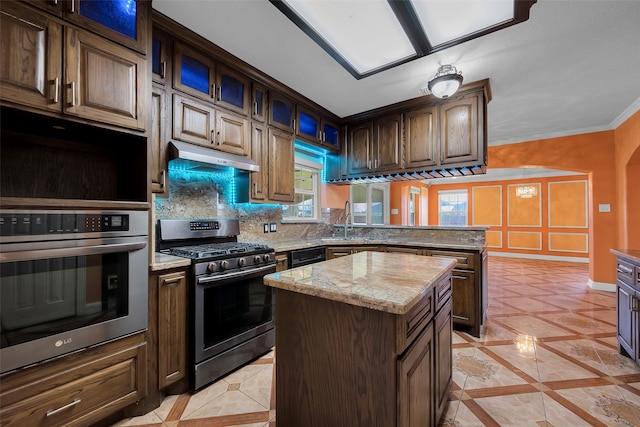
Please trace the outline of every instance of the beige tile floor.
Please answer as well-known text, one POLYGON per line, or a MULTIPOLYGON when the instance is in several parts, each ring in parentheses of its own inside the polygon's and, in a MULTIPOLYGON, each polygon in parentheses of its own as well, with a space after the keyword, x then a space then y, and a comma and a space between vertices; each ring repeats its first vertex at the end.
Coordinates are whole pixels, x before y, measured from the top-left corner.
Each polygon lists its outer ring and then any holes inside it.
MULTIPOLYGON (((546 426, 550 427, 581 426, 640 426, 640 368, 629 359, 618 354, 615 330, 615 294, 587 289, 588 265, 582 264, 489 257, 489 307, 486 333, 479 339, 460 332, 454 333, 453 354, 453 384, 448 405, 441 420, 441 426, 546 426)), ((121 421, 115 426, 198 427, 202 426, 275 427, 274 374, 274 351, 198 392, 167 397, 159 408, 144 416, 121 421)))

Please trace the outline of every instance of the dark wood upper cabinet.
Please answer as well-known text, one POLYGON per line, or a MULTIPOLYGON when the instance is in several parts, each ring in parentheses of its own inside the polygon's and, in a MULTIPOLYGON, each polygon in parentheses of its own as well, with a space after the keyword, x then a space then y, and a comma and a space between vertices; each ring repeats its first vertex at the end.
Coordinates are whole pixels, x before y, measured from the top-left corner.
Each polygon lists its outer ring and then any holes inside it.
POLYGON ((294 102, 290 99, 272 90, 269 94, 269 125, 273 126, 286 131, 293 132, 295 129, 295 109, 294 102))
POLYGON ((440 108, 440 160, 442 165, 478 160, 479 155, 478 144, 479 138, 483 138, 479 133, 481 130, 478 126, 480 112, 478 95, 472 95, 459 100, 443 104, 440 108))
POLYGON ((401 167, 400 148, 401 150, 402 116, 401 114, 394 114, 374 120, 373 168, 377 172, 391 171, 396 170, 401 167))
POLYGON ((405 168, 425 168, 437 165, 438 157, 437 132, 437 106, 432 106, 407 112, 404 116, 404 123, 405 137, 404 142, 405 164, 405 168))
POLYGON ((252 107, 251 118, 256 121, 263 123, 265 123, 267 119, 268 111, 268 91, 265 86, 255 82, 252 82, 252 107))
POLYGON ((215 63, 212 58, 205 55, 181 42, 175 42, 173 52, 173 87, 181 91, 210 102, 214 102, 215 92, 215 63))
POLYGON ((171 78, 172 67, 171 66, 171 38, 161 30, 153 29, 152 43, 151 66, 153 82, 165 85, 171 78))
POLYGON ((217 93, 215 97, 216 104, 228 109, 244 115, 248 115, 250 106, 250 80, 240 73, 228 67, 219 64, 217 68, 216 85, 217 93))
POLYGON ((9 41, 0 46, 0 55, 8 65, 0 68, 0 98, 20 107, 26 106, 91 120, 98 124, 108 124, 138 130, 146 130, 146 107, 148 100, 148 76, 145 57, 129 49, 105 39, 94 33, 69 25, 65 25, 59 20, 19 2, 2 2, 0 15, 2 39, 9 41))
POLYGON ((111 40, 146 55, 149 34, 148 27, 151 12, 150 7, 151 2, 147 0, 115 0, 107 1, 85 0, 22 0, 27 3, 40 8, 111 40))
POLYGON ((346 148, 347 174, 352 175, 367 174, 373 172, 373 164, 372 160, 373 148, 373 122, 363 122, 365 123, 354 124, 348 128, 348 138, 346 148))

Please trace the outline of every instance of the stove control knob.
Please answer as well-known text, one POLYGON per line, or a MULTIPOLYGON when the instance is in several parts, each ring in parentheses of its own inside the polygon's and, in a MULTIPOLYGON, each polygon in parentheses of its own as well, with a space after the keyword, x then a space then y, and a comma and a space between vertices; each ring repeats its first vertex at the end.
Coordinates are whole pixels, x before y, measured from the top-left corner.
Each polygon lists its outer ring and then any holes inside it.
POLYGON ((228 266, 228 261, 226 260, 224 260, 220 262, 220 268, 221 270, 225 270, 227 269, 229 265, 228 266))
POLYGON ((244 267, 246 265, 246 261, 245 258, 239 258, 238 261, 238 267, 244 267))
POLYGON ((208 264, 207 270, 212 273, 217 271, 218 269, 218 267, 217 263, 213 262, 212 262, 208 264))
POLYGON ((254 264, 258 264, 262 262, 262 260, 261 256, 257 255, 255 255, 253 259, 254 260, 254 264))
POLYGON ((270 254, 264 254, 263 257, 264 262, 269 262, 271 259, 270 254))

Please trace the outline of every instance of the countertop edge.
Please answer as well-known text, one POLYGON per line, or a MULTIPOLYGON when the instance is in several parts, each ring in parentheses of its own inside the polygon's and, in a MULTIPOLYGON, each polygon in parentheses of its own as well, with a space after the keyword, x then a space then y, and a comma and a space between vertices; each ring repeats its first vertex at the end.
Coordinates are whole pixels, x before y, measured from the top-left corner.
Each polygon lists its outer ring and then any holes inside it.
POLYGON ((637 263, 640 263, 640 250, 638 249, 618 249, 614 248, 609 250, 611 253, 624 258, 628 258, 632 260, 637 263))
POLYGON ((154 261, 149 265, 149 271, 153 272, 167 270, 171 269, 176 268, 186 267, 191 265, 191 260, 187 258, 179 257, 158 252, 154 252, 154 261))

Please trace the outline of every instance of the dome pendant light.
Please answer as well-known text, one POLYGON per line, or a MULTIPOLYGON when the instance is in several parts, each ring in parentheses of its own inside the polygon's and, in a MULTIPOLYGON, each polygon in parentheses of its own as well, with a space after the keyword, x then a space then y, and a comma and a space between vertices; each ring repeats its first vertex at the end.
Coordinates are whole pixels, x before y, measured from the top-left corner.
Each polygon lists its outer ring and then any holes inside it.
POLYGON ((449 65, 444 65, 439 67, 437 72, 433 79, 428 82, 428 89, 433 95, 439 98, 445 99, 454 94, 458 90, 463 80, 462 73, 457 71, 456 67, 449 65))

